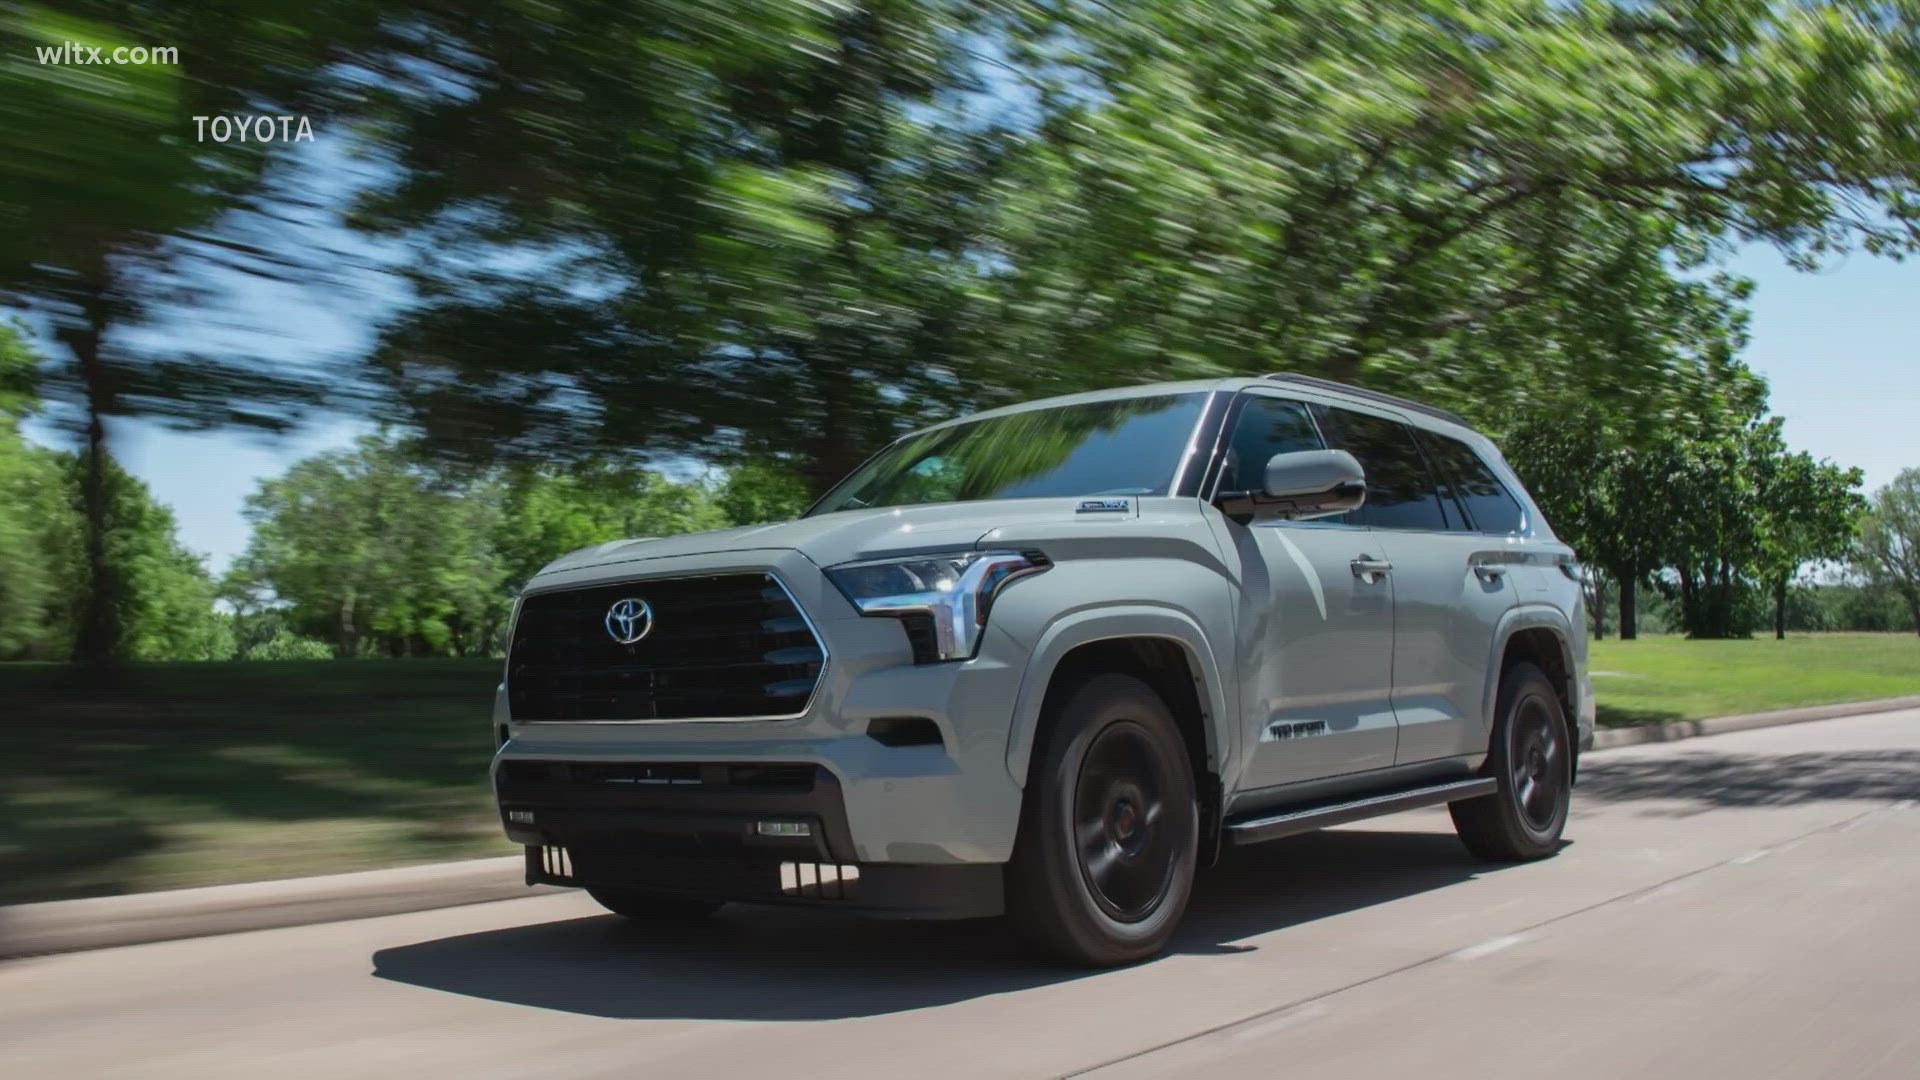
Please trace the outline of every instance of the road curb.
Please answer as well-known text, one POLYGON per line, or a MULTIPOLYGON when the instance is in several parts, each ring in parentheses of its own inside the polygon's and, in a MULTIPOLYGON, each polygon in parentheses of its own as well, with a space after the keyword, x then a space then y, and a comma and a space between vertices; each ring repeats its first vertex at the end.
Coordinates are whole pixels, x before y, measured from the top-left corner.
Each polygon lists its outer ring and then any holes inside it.
POLYGON ((357 919, 530 896, 559 889, 525 886, 523 857, 510 856, 321 876, 0 907, 0 959, 98 949, 176 939, 357 919))
POLYGON ((1597 731, 1592 749, 1599 750, 1639 744, 1670 741, 1849 716, 1920 707, 1920 694, 1893 698, 1812 706, 1767 712, 1694 720, 1670 721, 1613 728, 1602 728, 1597 731))
MULTIPOLYGON (((323 876, 0 907, 0 959, 101 949, 161 941, 365 918, 526 897, 563 890, 523 885, 523 859, 511 856, 323 876)), ((1660 742, 1920 706, 1920 695, 1706 719, 1599 729, 1593 750, 1660 742)))

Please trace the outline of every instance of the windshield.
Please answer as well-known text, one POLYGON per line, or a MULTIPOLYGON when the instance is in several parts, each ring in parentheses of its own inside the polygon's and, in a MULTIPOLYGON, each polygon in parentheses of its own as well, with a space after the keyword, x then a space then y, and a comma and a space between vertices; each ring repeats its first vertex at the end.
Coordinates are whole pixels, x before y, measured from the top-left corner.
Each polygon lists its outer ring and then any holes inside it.
POLYGON ((1029 497, 1165 495, 1204 406, 1205 392, 1130 398, 1031 410, 953 425, 903 438, 872 459, 823 498, 812 514, 871 507, 1029 497))

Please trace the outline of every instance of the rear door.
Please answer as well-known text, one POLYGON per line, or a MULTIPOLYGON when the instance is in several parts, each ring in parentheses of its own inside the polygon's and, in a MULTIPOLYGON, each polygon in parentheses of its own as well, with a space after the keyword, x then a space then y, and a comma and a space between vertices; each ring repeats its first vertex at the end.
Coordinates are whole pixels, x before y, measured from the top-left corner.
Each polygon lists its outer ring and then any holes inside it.
POLYGON ((1529 579, 1513 573, 1518 537, 1480 531, 1468 511, 1484 497, 1487 521, 1504 526, 1511 522, 1493 513, 1495 495, 1515 506, 1495 479, 1489 493, 1478 474, 1465 487, 1449 469, 1463 466, 1458 455, 1479 461, 1463 442, 1416 428, 1389 411, 1334 406, 1326 426, 1368 471, 1369 497, 1360 514, 1389 562, 1394 586, 1394 631, 1392 701, 1398 732, 1396 764, 1409 764, 1484 751, 1487 735, 1482 701, 1493 636, 1501 615, 1518 600, 1529 579), (1481 495, 1462 499, 1469 487, 1481 495))

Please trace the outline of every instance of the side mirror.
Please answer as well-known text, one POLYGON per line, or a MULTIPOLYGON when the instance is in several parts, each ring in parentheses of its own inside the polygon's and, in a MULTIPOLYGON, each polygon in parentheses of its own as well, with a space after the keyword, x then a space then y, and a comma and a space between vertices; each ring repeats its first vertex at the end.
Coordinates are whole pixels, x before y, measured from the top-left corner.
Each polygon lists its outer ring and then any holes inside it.
POLYGON ((1266 464, 1264 490, 1257 492, 1221 492, 1217 504, 1230 517, 1241 522, 1281 518, 1299 520, 1330 516, 1359 508, 1364 503, 1366 488, 1364 471, 1356 459, 1345 450, 1312 450, 1276 454, 1266 464))

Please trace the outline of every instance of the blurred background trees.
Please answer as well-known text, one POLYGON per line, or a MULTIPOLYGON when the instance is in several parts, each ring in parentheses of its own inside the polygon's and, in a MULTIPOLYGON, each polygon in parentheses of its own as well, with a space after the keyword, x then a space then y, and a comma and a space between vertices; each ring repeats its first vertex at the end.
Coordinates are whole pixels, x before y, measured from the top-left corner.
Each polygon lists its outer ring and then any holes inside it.
POLYGON ((1596 612, 1631 637, 1646 603, 1662 628, 1715 637, 1834 620, 1920 619, 1900 591, 1898 505, 1871 514, 1855 542, 1858 474, 1787 450, 1759 379, 1741 365, 1749 285, 1715 269, 1730 244, 1766 241, 1806 266, 1851 250, 1898 257, 1920 243, 1920 11, 1909 0, 1345 3, 1202 0, 570 0, 536 5, 423 0, 143 5, 77 1, 0 7, 0 293, 38 349, 10 343, 0 415, 0 655, 345 655, 466 655, 491 650, 517 581, 570 546, 790 516, 879 445, 920 423, 1012 399, 1149 380, 1295 369, 1409 394, 1463 411, 1501 440, 1554 523, 1596 570, 1596 612), (378 419, 382 433, 265 482, 248 507, 256 533, 205 630, 178 613, 212 594, 158 509, 111 463, 110 417, 285 428, 323 405, 378 419), (285 364, 267 312, 226 312, 244 279, 294 280, 339 300, 354 272, 386 282, 366 348, 285 364), (352 176, 313 175, 316 144, 197 141, 194 115, 307 115, 352 176), (178 66, 66 67, 32 62, 32 46, 63 41, 178 46, 178 66), (60 420, 86 451, 65 458, 23 444, 17 419, 36 406, 60 420), (1811 601, 1802 573, 1845 555, 1847 605, 1811 601), (268 323, 246 346, 208 325, 268 323), (140 611, 185 621, 160 645, 140 611), (317 227, 337 244, 292 243, 288 223, 317 227))

